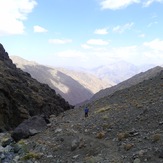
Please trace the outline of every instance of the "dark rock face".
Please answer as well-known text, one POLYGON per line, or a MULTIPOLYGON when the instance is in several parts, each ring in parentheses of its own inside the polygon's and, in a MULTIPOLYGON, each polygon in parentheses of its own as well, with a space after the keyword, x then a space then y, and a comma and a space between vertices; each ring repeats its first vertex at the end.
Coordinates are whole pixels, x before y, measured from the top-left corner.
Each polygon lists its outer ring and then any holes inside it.
POLYGON ((52 114, 58 115, 59 113, 69 109, 74 108, 60 96, 56 94, 55 90, 51 89, 48 85, 39 83, 38 81, 32 78, 31 78, 30 74, 26 73, 19 69, 13 64, 11 59, 8 56, 8 54, 3 47, 1 43, 0 46, 0 130, 9 130, 14 128, 17 126, 26 119, 27 119, 32 116, 44 114, 44 115, 48 116, 52 114))

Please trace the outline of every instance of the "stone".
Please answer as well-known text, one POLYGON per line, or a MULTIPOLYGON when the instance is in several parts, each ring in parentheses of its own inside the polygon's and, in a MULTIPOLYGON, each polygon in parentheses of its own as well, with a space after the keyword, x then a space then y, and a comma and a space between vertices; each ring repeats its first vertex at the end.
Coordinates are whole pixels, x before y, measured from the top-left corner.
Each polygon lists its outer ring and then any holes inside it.
POLYGON ((10 145, 13 140, 10 138, 7 138, 3 139, 1 144, 2 144, 3 147, 7 147, 5 146, 10 145))
POLYGON ((141 162, 139 158, 137 158, 132 162, 135 163, 140 163, 141 162))
POLYGON ((71 144, 71 151, 73 151, 77 149, 79 145, 80 142, 79 139, 74 139, 71 144))
POLYGON ((16 141, 19 141, 21 139, 26 138, 46 129, 47 125, 43 117, 39 116, 35 116, 33 117, 32 117, 27 120, 26 120, 23 122, 16 128, 15 129, 12 134, 12 136, 11 134, 12 138, 16 141))

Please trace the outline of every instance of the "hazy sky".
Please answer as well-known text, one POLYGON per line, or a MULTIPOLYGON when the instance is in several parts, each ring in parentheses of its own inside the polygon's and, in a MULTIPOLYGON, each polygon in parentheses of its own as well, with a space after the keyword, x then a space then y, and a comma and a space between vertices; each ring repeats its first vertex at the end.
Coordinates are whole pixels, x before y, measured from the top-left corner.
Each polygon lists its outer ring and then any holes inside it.
POLYGON ((108 64, 115 60, 124 60, 136 64, 163 64, 163 0, 0 0, 0 42, 3 44, 9 55, 16 55, 29 60, 35 61, 42 64, 58 66, 64 66, 95 67, 104 64, 108 64))

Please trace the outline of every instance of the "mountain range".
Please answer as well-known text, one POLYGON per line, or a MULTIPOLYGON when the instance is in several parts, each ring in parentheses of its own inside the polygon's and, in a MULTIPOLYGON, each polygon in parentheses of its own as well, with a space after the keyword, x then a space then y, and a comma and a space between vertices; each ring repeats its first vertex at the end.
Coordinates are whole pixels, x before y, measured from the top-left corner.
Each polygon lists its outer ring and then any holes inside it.
POLYGON ((116 61, 116 60, 109 63, 106 65, 102 65, 96 68, 90 70, 90 72, 95 74, 99 77, 106 80, 108 79, 113 81, 116 85, 117 84, 124 81, 141 72, 142 72, 146 71, 151 68, 156 67, 156 65, 140 65, 140 66, 129 63, 125 61, 120 60, 116 61))
POLYGON ((155 67, 150 69, 144 72, 142 72, 138 74, 137 74, 130 78, 120 83, 109 88, 108 88, 101 90, 95 94, 93 96, 89 101, 95 101, 99 99, 112 94, 117 91, 127 88, 132 87, 130 86, 135 85, 145 80, 149 80, 148 79, 153 77, 157 75, 158 72, 159 74, 162 69, 163 71, 163 67, 159 66, 157 66, 155 67))
MULTIPOLYGON (((55 89, 58 94, 59 94, 71 104, 74 105, 81 104, 85 101, 95 98, 101 94, 106 94, 100 92, 105 92, 105 89, 109 88, 112 86, 116 86, 112 88, 113 89, 119 87, 119 85, 117 86, 116 87, 117 84, 122 82, 143 71, 145 71, 151 67, 155 66, 153 65, 136 66, 134 65, 124 61, 117 61, 92 69, 80 69, 76 70, 72 68, 51 67, 39 64, 35 62, 26 60, 17 56, 10 56, 10 57, 15 64, 24 71, 30 73, 32 77, 39 81, 39 82, 48 84, 52 89, 55 89)), ((134 84, 135 84, 134 79, 130 82, 134 84)))
POLYGON ((63 68, 56 68, 38 64, 38 63, 25 60, 25 59, 15 56, 10 56, 10 57, 17 67, 21 68, 22 70, 31 74, 31 76, 37 80, 42 83, 46 83, 47 84, 65 99, 71 104, 74 105, 82 102, 86 100, 91 98, 94 94, 102 89, 109 87, 115 84, 115 83, 110 80, 111 81, 101 79, 94 75, 90 73, 76 71, 63 68))

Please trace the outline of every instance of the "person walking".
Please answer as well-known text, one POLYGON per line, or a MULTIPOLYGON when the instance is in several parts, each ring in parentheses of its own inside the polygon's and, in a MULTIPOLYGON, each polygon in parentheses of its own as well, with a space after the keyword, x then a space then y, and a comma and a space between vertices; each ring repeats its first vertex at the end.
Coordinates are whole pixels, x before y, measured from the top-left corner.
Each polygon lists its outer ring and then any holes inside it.
POLYGON ((89 110, 86 106, 84 110, 85 114, 85 117, 88 117, 88 114, 89 110))

